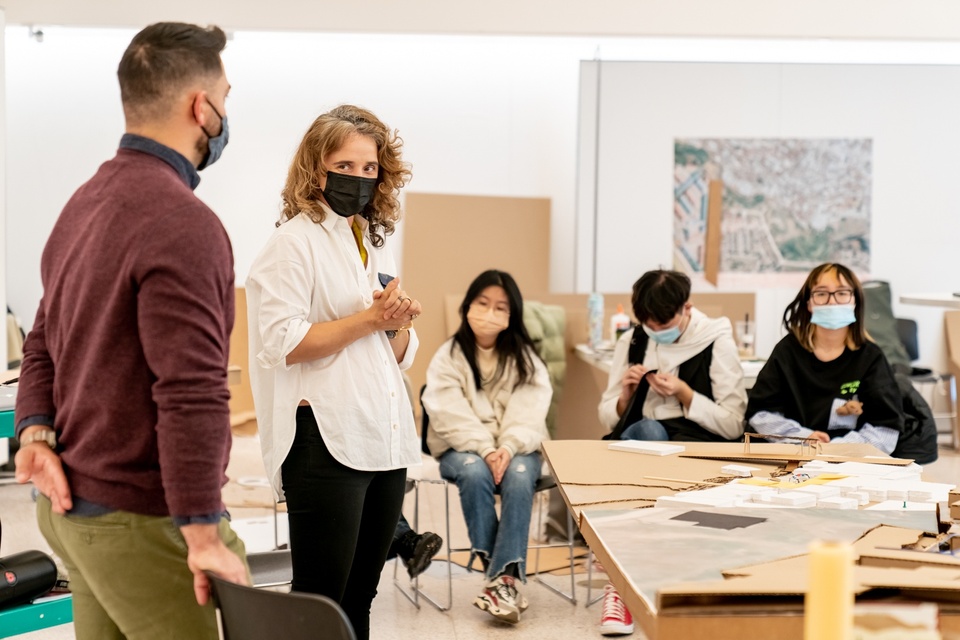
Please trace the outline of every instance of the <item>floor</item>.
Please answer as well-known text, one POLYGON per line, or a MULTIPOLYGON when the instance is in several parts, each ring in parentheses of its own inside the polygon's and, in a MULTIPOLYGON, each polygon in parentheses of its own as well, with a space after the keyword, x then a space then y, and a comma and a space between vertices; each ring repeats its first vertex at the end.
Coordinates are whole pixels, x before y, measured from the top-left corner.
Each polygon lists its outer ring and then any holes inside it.
MULTIPOLYGON (((426 603, 417 611, 393 585, 394 565, 388 562, 381 578, 379 593, 372 607, 372 640, 412 640, 427 636, 436 640, 456 640, 479 637, 520 639, 601 637, 597 629, 600 605, 584 608, 587 574, 577 574, 578 605, 571 605, 531 579, 523 590, 531 605, 517 626, 500 623, 471 605, 482 584, 481 576, 456 567, 453 579, 453 608, 443 613, 426 603)), ((248 551, 265 550, 273 546, 273 512, 270 508, 270 493, 263 481, 264 474, 256 438, 238 433, 235 437, 228 475, 231 479, 223 494, 238 527, 250 531, 248 551)), ((32 496, 28 486, 0 485, 0 510, 4 534, 0 556, 28 549, 50 551, 35 525, 32 496)), ((424 484, 421 496, 421 529, 443 533, 444 494, 442 486, 424 484)), ((960 476, 960 454, 942 448, 939 460, 925 469, 925 480, 955 483, 960 476)), ((446 562, 435 562, 421 580, 423 588, 445 599, 446 562)), ((451 536, 455 546, 466 546, 466 534, 455 493, 451 493, 451 536)), ((71 624, 19 636, 24 640, 71 640, 75 638, 71 624)), ((570 583, 568 573, 565 581, 563 576, 548 575, 544 579, 561 588, 570 583)), ((405 511, 412 520, 413 492, 408 495, 405 511)), ((602 590, 605 578, 594 574, 593 587, 602 590)), ((643 640, 645 635, 638 629, 632 638, 643 640)))
MULTIPOLYGON (((517 626, 502 623, 471 605, 482 585, 482 575, 453 565, 453 605, 451 611, 441 612, 422 600, 419 611, 394 587, 394 563, 388 562, 382 575, 378 595, 372 606, 371 640, 412 640, 427 636, 434 640, 457 640, 471 638, 548 638, 601 637, 597 629, 601 606, 583 607, 588 577, 584 573, 576 575, 579 604, 573 606, 530 578, 522 590, 531 605, 517 626)), ((242 533, 249 551, 266 550, 273 547, 273 515, 270 489, 264 486, 264 474, 257 438, 239 432, 235 434, 228 475, 231 480, 224 490, 224 498, 239 530, 249 532, 249 539, 242 533)), ((51 551, 36 526, 30 486, 4 485, 0 487, 0 517, 4 526, 0 557, 28 549, 51 551)), ((432 530, 444 535, 444 488, 424 483, 421 487, 420 530, 432 530)), ((439 599, 446 600, 446 562, 435 562, 421 578, 421 587, 439 599)), ((455 547, 469 546, 455 491, 450 493, 451 535, 455 547)), ((73 625, 62 626, 18 636, 18 640, 74 640, 73 625)), ((543 579, 560 588, 569 587, 569 576, 546 575, 543 579)), ((405 512, 412 523, 414 495, 408 494, 405 512)), ((594 573, 594 587, 602 590, 605 578, 594 573)), ((280 541, 284 542, 285 534, 281 513, 280 541)), ((397 575, 407 584, 405 569, 401 568, 397 575)), ((644 636, 639 630, 633 637, 642 640, 644 636)))

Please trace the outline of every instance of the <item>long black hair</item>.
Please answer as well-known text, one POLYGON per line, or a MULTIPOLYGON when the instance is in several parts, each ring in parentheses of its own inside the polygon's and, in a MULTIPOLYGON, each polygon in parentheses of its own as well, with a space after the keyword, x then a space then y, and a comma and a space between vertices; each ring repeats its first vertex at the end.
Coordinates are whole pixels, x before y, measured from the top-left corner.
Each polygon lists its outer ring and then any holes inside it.
POLYGON ((453 338, 451 352, 459 345, 473 373, 477 389, 481 389, 481 378, 477 363, 477 341, 467 319, 470 306, 488 286, 498 286, 504 289, 509 302, 510 310, 508 326, 497 336, 495 346, 498 356, 496 376, 501 376, 510 361, 514 362, 517 368, 518 380, 515 388, 530 381, 534 373, 534 363, 531 357, 539 357, 523 322, 523 299, 517 284, 510 274, 496 270, 487 270, 475 278, 468 288, 459 310, 461 323, 453 338))

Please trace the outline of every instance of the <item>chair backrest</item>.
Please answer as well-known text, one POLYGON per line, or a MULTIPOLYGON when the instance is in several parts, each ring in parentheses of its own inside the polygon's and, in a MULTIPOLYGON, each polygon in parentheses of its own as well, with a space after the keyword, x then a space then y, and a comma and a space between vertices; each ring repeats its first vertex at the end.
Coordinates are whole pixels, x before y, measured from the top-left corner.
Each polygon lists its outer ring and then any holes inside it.
POLYGON ((891 290, 888 282, 877 280, 863 281, 864 301, 864 324, 867 331, 883 352, 892 367, 896 370, 909 371, 911 360, 899 337, 897 323, 893 315, 891 290))
POLYGON ((427 443, 427 434, 429 426, 429 416, 423 404, 422 397, 426 388, 425 384, 420 387, 419 398, 421 414, 421 449, 423 453, 429 456, 432 456, 427 443))
POLYGON ((350 623, 343 611, 334 601, 324 596, 297 592, 285 593, 233 584, 207 571, 211 583, 214 601, 220 610, 224 640, 262 640, 266 638, 276 638, 286 640, 313 640, 317 638, 332 640, 356 640, 356 636, 350 623))
POLYGON ((918 326, 916 320, 901 318, 896 318, 896 330, 901 341, 911 362, 919 359, 918 338, 918 326))
POLYGON ((280 549, 271 551, 247 554, 247 561, 254 587, 272 587, 286 585, 292 583, 292 561, 290 549, 280 549))

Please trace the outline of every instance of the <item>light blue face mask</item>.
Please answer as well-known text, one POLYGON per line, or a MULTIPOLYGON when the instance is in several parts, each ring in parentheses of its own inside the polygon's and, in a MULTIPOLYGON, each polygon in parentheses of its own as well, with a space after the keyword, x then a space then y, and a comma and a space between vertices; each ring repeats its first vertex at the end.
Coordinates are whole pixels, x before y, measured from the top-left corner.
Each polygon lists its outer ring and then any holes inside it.
POLYGON ((828 329, 838 329, 846 327, 855 322, 855 304, 849 304, 845 305, 825 305, 813 306, 811 322, 816 325, 828 329))
POLYGON ((659 344, 671 344, 677 341, 682 333, 680 327, 681 322, 677 326, 655 332, 644 324, 641 325, 645 333, 655 342, 659 344))

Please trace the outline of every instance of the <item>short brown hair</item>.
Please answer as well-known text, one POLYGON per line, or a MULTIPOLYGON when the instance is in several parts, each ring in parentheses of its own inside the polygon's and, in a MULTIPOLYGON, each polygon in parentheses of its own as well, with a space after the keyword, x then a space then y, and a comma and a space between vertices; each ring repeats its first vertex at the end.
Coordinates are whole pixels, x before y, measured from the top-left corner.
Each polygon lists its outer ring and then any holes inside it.
POLYGON ((125 51, 118 68, 118 75, 124 112, 128 120, 139 122, 165 117, 178 93, 197 80, 216 80, 224 72, 220 55, 226 44, 226 34, 217 26, 204 27, 185 23, 163 22, 147 26, 135 36, 125 51))
POLYGON ((359 214, 368 221, 371 239, 375 247, 383 246, 384 234, 391 234, 400 216, 399 191, 411 177, 410 166, 402 161, 401 152, 403 141, 370 111, 353 105, 341 105, 315 119, 302 139, 289 169, 285 185, 281 193, 283 201, 281 221, 291 219, 304 212, 316 223, 323 222, 325 214, 320 205, 322 192, 319 179, 328 172, 323 166, 323 159, 339 150, 350 136, 359 135, 371 138, 376 143, 379 169, 374 197, 359 214))

